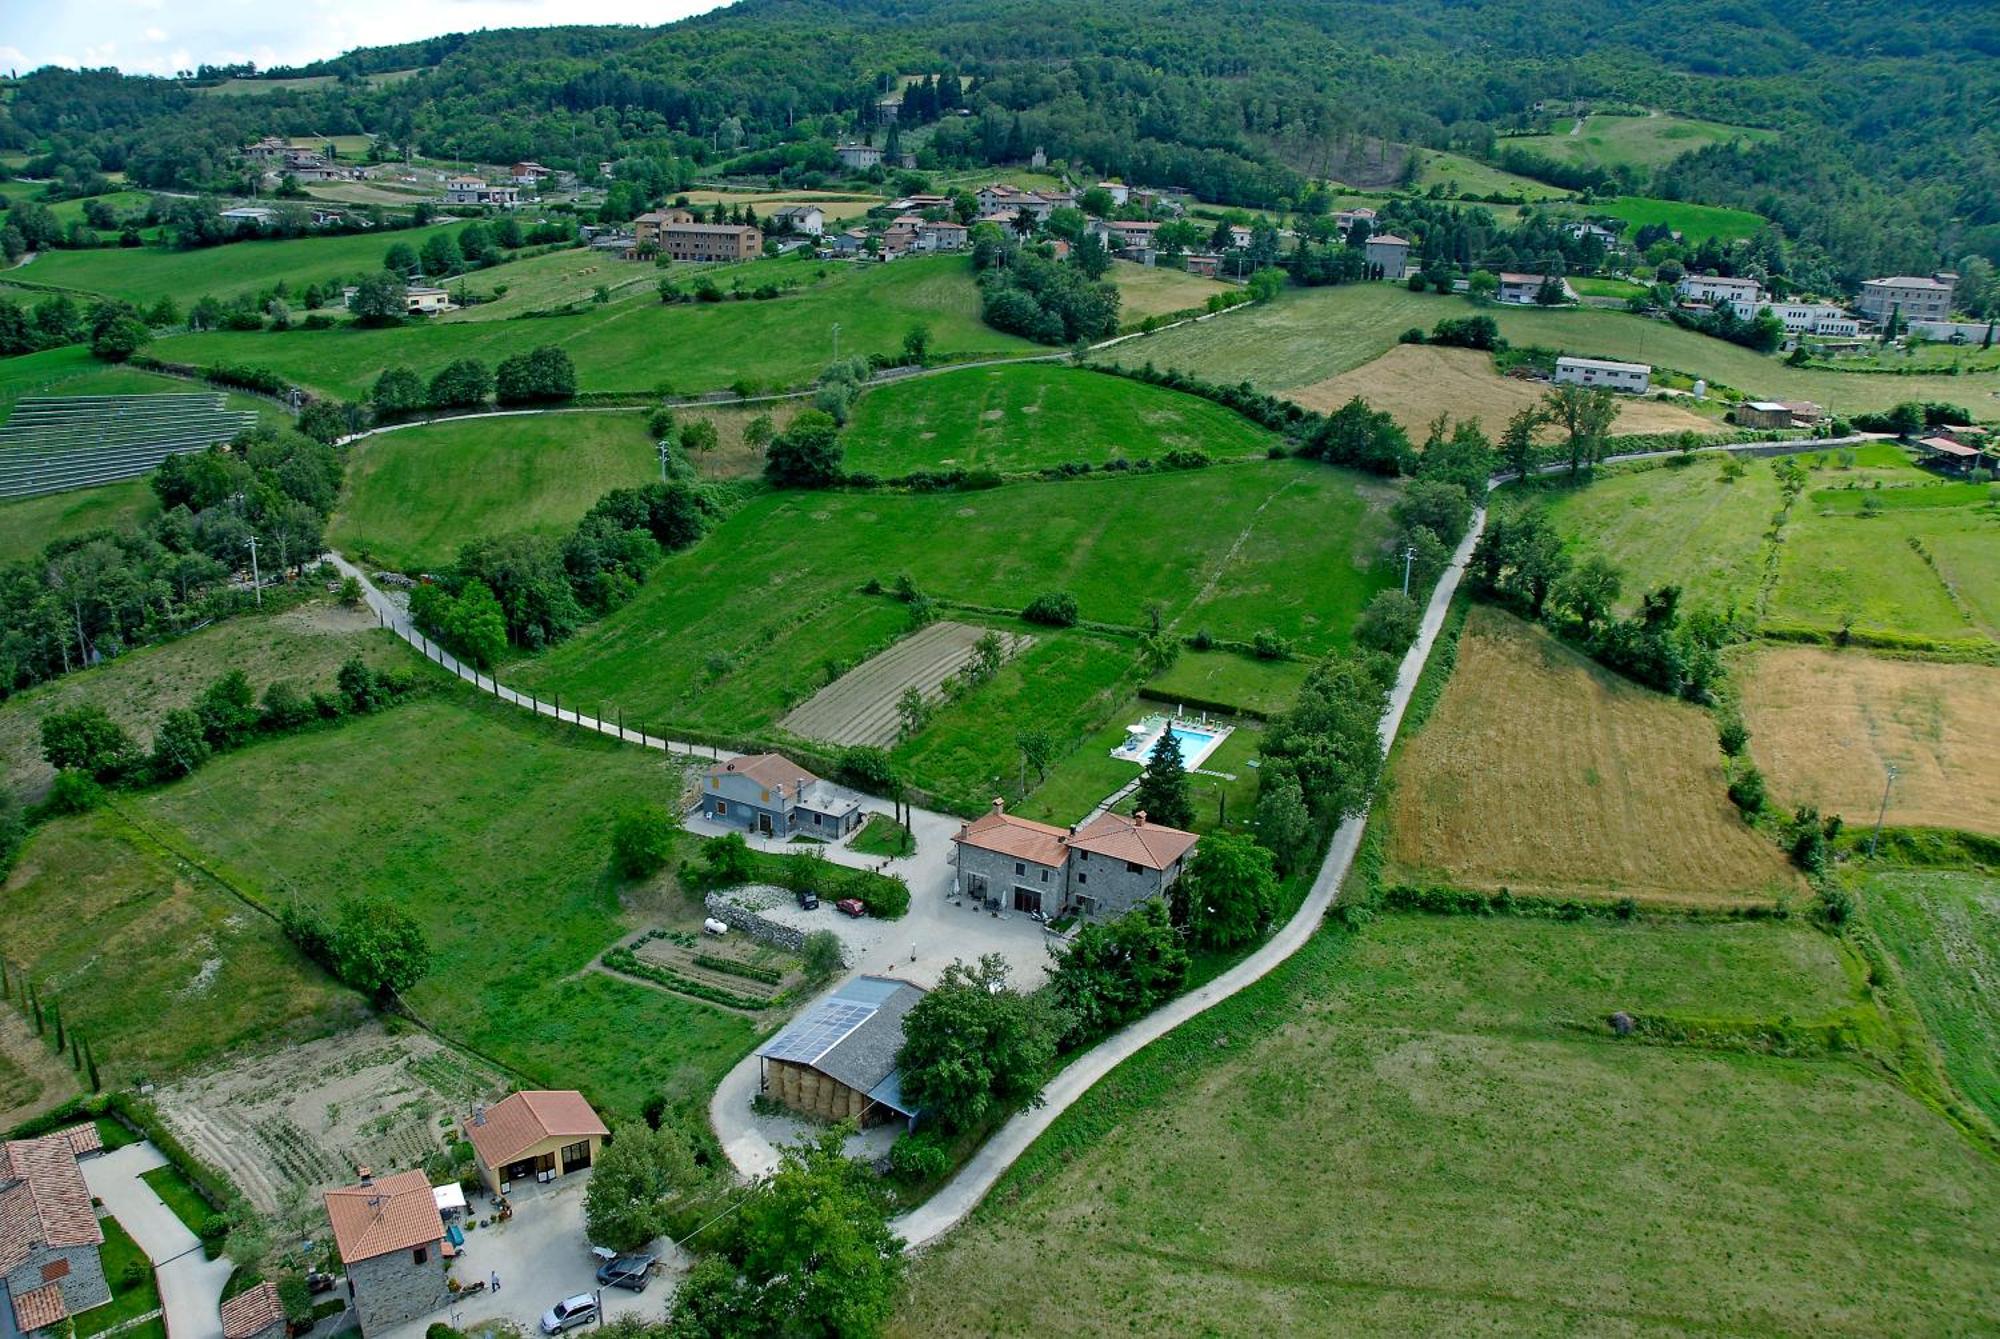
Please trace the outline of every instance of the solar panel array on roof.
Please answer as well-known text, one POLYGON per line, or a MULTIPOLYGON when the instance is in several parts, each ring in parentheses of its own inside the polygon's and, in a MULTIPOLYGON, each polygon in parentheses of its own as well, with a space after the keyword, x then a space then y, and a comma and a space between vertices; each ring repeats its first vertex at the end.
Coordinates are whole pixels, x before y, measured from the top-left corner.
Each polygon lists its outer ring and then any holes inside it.
POLYGON ((808 1064, 814 1062, 869 1018, 876 1011, 877 1005, 835 997, 824 1001, 809 1014, 785 1030, 758 1052, 764 1057, 808 1064))

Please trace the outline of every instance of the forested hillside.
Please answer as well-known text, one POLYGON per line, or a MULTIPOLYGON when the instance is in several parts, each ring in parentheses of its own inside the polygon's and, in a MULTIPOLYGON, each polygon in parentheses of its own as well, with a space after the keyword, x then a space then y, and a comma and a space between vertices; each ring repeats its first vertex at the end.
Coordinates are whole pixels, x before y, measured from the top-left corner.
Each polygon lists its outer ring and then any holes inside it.
POLYGON ((151 187, 215 186, 229 172, 227 150, 259 134, 373 132, 423 153, 503 163, 526 157, 593 172, 599 160, 630 160, 626 172, 672 187, 722 167, 806 182, 832 168, 827 141, 873 124, 876 102, 913 74, 939 80, 900 128, 927 167, 967 166, 1023 158, 1037 145, 1054 157, 1141 183, 1181 185, 1223 202, 1267 206, 1304 199, 1307 178, 1336 174, 1360 144, 1445 148, 1579 185, 1636 189, 1755 209, 1830 257, 1840 278, 1953 263, 1972 251, 2000 257, 2000 16, 1976 0, 1700 0, 1667 9, 1630 0, 1399 0, 1261 0, 1255 5, 1193 0, 747 0, 723 11, 659 29, 612 27, 495 31, 359 51, 284 75, 335 75, 334 83, 251 98, 214 99, 189 83, 45 70, 23 79, 0 114, 0 143, 121 171, 151 187), (1561 110, 1581 107, 1663 110, 1777 133, 1766 140, 1716 144, 1654 169, 1627 164, 1566 170, 1507 149, 1509 133, 1567 128, 1561 110), (415 67, 417 77, 371 85, 365 75, 415 67))

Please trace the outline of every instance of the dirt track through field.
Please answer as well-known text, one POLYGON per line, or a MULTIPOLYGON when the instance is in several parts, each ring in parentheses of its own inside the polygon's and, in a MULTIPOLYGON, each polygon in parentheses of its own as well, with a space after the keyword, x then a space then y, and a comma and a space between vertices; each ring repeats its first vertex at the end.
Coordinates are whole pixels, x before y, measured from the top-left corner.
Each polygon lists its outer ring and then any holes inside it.
POLYGON ((2000 690, 2000 667, 1896 660, 1862 653, 1799 646, 1762 648, 1751 657, 1742 676, 1742 712, 1751 734, 1750 754, 1767 775, 1775 797, 1785 805, 1812 804, 1855 825, 1872 823, 1881 803, 1889 765, 1898 768, 1886 811, 1889 824, 1941 827, 2000 834, 2000 716, 1993 707, 2000 690))
MULTIPOLYGON (((897 702, 912 687, 933 702, 946 679, 972 660, 975 645, 990 629, 948 621, 933 623, 844 674, 784 717, 778 725, 796 735, 844 746, 864 745, 887 746, 895 741, 899 727, 897 702)), ((1001 634, 1007 659, 1019 654, 1034 642, 1029 636, 1001 634)))

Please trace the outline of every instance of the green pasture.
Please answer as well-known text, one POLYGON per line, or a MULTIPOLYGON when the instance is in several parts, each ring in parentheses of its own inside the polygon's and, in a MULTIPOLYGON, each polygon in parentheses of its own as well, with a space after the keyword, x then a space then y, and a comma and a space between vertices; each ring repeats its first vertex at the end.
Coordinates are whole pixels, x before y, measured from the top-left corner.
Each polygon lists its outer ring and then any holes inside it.
POLYGON ((608 868, 607 815, 630 805, 675 806, 682 785, 678 767, 661 756, 535 719, 517 709, 453 689, 327 730, 278 740, 212 761, 194 777, 135 802, 146 817, 267 906, 295 900, 330 907, 352 895, 384 897, 407 909, 426 928, 434 953, 433 971, 406 997, 416 1012, 445 1036, 511 1065, 541 1087, 581 1087, 614 1116, 630 1119, 654 1092, 678 1099, 706 1093, 753 1041, 757 1027, 740 1015, 588 970, 595 957, 633 927, 621 907, 621 885, 608 868))
POLYGON ((1219 318, 1128 341, 1107 353, 1110 360, 1134 367, 1149 362, 1160 368, 1177 368, 1225 385, 1247 380, 1266 390, 1279 391, 1305 387, 1363 365, 1395 346, 1399 334, 1413 327, 1430 328, 1440 317, 1465 315, 1471 306, 1466 300, 1410 293, 1402 284, 1362 283, 1310 289, 1288 288, 1273 302, 1231 312, 1219 318))
POLYGON ((1574 211, 1583 214, 1618 218, 1625 223, 1628 237, 1647 225, 1662 224, 1681 233, 1688 243, 1696 245, 1713 237, 1725 243, 1756 235, 1768 222, 1762 216, 1749 211, 1718 206, 1640 196, 1620 196, 1608 201, 1598 201, 1574 211))
POLYGON ((1577 275, 1570 277, 1567 282, 1582 297, 1627 299, 1643 295, 1646 291, 1644 286, 1631 281, 1606 277, 1577 275))
POLYGON ((1684 154, 1719 143, 1768 141, 1777 137, 1770 131, 1660 113, 1638 116, 1590 114, 1576 133, 1568 133, 1573 122, 1568 122, 1556 133, 1501 140, 1501 148, 1520 148, 1564 162, 1604 168, 1630 167, 1644 169, 1661 166, 1684 154))
POLYGON ((1291 706, 1311 666, 1303 660, 1264 660, 1240 652, 1216 650, 1204 652, 1184 648, 1171 666, 1150 680, 1147 686, 1150 697, 1168 704, 1198 704, 1240 709, 1268 716, 1278 715, 1291 706))
POLYGON ((1903 982, 1944 1059, 1948 1076, 1961 1093, 1995 1122, 2000 1124, 2000 1000, 1990 987, 2000 969, 2000 884, 1988 874, 1940 870, 1884 870, 1868 875, 1863 886, 1869 920, 1900 966, 1903 982))
POLYGON ((406 571, 435 570, 448 564, 460 545, 474 538, 521 530, 552 535, 564 534, 606 491, 659 477, 658 457, 643 414, 627 411, 480 417, 415 426, 370 436, 351 450, 345 494, 328 535, 330 544, 383 566, 406 571))
POLYGON ((132 530, 160 513, 158 503, 146 479, 137 479, 90 488, 17 499, 0 500, 0 563, 34 558, 52 541, 99 529, 132 530))
POLYGON ((1859 968, 1832 938, 1802 924, 1435 919, 1386 914, 1351 934, 1326 930, 1277 973, 1149 1047, 1091 1090, 1027 1151, 979 1212, 978 1230, 951 1235, 918 1262, 894 1334, 1187 1333, 1745 1332, 1947 1330, 1994 1308, 2000 1169, 1876 1067, 1614 1039, 1606 1020, 1620 1010, 1701 1027, 1851 1020, 1865 1045, 1876 1031, 1859 968), (1068 1242, 1070 1266, 1053 1276, 1032 1266, 1052 1238, 1068 1242), (1645 1238, 1650 1248, 1606 1255, 1603 1241, 1645 1238))
POLYGON ((969 369, 885 385, 867 393, 857 404, 844 439, 848 469, 893 477, 921 469, 955 468, 1015 472, 1077 462, 1095 466, 1112 459, 1157 460, 1171 450, 1200 450, 1217 459, 1264 454, 1277 437, 1233 412, 1198 397, 1121 378, 1047 363, 969 369))
MULTIPOLYGON (((132 249, 111 248, 44 252, 22 276, 32 281, 108 295, 146 306, 168 296, 185 309, 203 295, 226 300, 243 293, 261 293, 282 280, 295 292, 313 283, 354 280, 381 269, 386 250, 399 240, 417 249, 432 234, 429 228, 336 236, 230 242, 219 246, 184 250, 154 246, 132 249)), ((464 228, 450 225, 451 236, 464 228)))
MULTIPOLYGON (((778 299, 666 305, 641 295, 578 315, 526 321, 440 321, 381 330, 345 329, 275 333, 219 332, 162 339, 153 348, 158 357, 197 364, 236 363, 270 368, 294 382, 348 399, 364 398, 382 369, 403 363, 429 375, 455 359, 470 357, 493 363, 541 345, 557 344, 572 354, 584 392, 704 391, 725 388, 745 379, 769 387, 808 383, 831 359, 836 324, 841 355, 898 354, 909 327, 926 324, 936 355, 999 354, 1036 351, 1038 346, 983 325, 968 260, 945 257, 858 268, 833 267, 830 280, 778 299)), ((816 262, 788 261, 811 275, 816 262)))
POLYGON ((1481 196, 1500 195, 1514 197, 1533 202, 1565 198, 1569 192, 1531 178, 1514 174, 1464 155, 1419 148, 1422 164, 1414 186, 1421 192, 1440 185, 1459 195, 1481 196))

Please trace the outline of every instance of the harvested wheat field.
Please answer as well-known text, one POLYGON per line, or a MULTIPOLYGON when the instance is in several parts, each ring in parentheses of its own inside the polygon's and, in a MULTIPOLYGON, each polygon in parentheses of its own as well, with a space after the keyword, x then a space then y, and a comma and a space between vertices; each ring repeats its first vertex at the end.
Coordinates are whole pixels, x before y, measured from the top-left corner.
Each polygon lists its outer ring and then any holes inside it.
POLYGON ((1751 733, 1750 753, 1767 777, 1774 797, 1786 805, 1811 804, 1856 824, 1874 821, 1890 764, 1898 770, 1886 813, 1889 824, 2000 832, 2000 667, 1907 661, 1811 647, 1758 648, 1739 666, 1743 717, 1751 733))
MULTIPOLYGON (((907 690, 914 688, 929 702, 938 702, 945 681, 973 661, 975 646, 990 629, 943 620, 929 625, 848 671, 781 719, 779 726, 799 736, 845 746, 863 745, 886 746, 895 743, 900 727, 898 702, 907 690)), ((1027 635, 999 633, 1003 656, 1010 659, 1028 648, 1035 640, 1027 635)))
POLYGON ((1403 748, 1394 766, 1384 876, 1386 880, 1537 894, 1704 906, 1762 903, 1804 888, 1775 845, 1744 824, 1730 804, 1713 722, 1705 711, 1667 699, 1604 671, 1529 624, 1484 606, 1473 608, 1461 637, 1455 671, 1435 712, 1403 748))
MULTIPOLYGON (((1547 384, 1503 376, 1494 369, 1490 355, 1476 350, 1400 344, 1363 365, 1316 383, 1283 391, 1283 396, 1313 410, 1332 411, 1359 395, 1373 408, 1390 412, 1405 430, 1419 439, 1439 413, 1476 420, 1489 435, 1498 436, 1511 415, 1542 400, 1547 384)), ((1620 435, 1716 430, 1716 422, 1659 400, 1623 398, 1614 431, 1620 435)))

